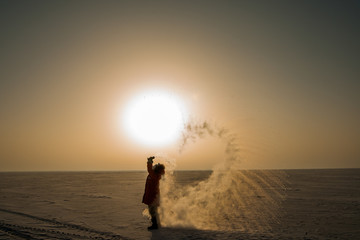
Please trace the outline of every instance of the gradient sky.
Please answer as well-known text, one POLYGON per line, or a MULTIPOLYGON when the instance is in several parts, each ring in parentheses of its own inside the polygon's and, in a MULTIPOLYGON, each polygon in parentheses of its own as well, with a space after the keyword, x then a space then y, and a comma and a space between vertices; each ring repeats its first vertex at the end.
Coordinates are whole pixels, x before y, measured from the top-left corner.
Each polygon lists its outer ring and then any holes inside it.
POLYGON ((87 170, 129 170, 144 169, 145 158, 150 154, 165 153, 178 159, 178 169, 209 169, 224 156, 221 140, 209 137, 188 145, 182 154, 177 154, 178 145, 154 148, 145 147, 130 140, 121 127, 121 112, 128 100, 146 88, 162 88, 183 99, 191 118, 197 121, 207 121, 226 128, 237 135, 244 160, 244 168, 317 168, 360 167, 360 1, 4 1, 0 3, 0 67, 0 171, 87 170))

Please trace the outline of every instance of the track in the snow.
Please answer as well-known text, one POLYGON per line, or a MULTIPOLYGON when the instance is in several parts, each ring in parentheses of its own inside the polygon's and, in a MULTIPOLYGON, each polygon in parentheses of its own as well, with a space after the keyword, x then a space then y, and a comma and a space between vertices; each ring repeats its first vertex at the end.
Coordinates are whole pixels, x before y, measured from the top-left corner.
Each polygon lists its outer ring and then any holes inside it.
POLYGON ((23 224, 16 223, 0 220, 0 235, 1 239, 33 239, 37 240, 44 239, 65 239, 69 240, 76 239, 88 239, 111 240, 115 239, 119 240, 128 239, 124 237, 110 232, 105 232, 75 224, 63 222, 57 220, 40 217, 20 212, 0 208, 0 212, 22 218, 26 218, 26 221, 20 221, 22 222, 27 222, 23 224), (39 225, 42 226, 46 225, 46 227, 39 227, 39 225))

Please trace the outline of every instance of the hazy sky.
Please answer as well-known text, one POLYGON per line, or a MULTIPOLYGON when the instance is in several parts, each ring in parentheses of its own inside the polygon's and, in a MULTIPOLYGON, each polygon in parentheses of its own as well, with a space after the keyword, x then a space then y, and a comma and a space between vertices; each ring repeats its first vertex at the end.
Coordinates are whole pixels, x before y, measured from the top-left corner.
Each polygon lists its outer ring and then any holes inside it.
POLYGON ((27 170, 117 170, 144 169, 145 158, 151 154, 164 153, 178 159, 178 169, 209 169, 224 156, 224 145, 218 138, 206 137, 188 145, 181 155, 177 153, 178 144, 153 148, 144 146, 131 140, 121 127, 122 111, 131 97, 148 88, 161 88, 179 97, 187 107, 190 118, 196 121, 206 121, 226 128, 237 135, 246 168, 313 168, 360 167, 360 1, 9 1, 1 0, 0 5, 0 171, 27 170))

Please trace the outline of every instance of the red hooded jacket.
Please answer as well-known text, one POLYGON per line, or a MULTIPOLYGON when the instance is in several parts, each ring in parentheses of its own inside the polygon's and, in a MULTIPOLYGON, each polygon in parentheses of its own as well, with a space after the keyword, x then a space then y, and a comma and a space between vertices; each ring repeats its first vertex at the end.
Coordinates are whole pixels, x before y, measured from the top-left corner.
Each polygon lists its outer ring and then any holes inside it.
POLYGON ((159 182, 161 178, 161 174, 156 174, 153 169, 152 167, 152 163, 148 161, 147 165, 148 175, 146 180, 145 189, 142 202, 145 204, 149 205, 154 203, 157 205, 159 205, 159 192, 160 194, 159 186, 159 182), (156 202, 153 201, 157 200, 156 201, 156 202))

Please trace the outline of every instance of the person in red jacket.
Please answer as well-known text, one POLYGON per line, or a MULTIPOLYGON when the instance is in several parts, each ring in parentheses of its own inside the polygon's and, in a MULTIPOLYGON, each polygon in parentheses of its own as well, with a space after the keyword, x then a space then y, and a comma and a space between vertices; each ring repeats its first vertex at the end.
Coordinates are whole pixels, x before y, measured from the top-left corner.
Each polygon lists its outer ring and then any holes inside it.
POLYGON ((154 156, 148 158, 147 165, 148 175, 146 180, 145 189, 142 202, 147 205, 148 205, 149 212, 151 216, 151 220, 152 224, 148 229, 149 230, 157 229, 160 225, 160 223, 158 213, 158 208, 160 204, 160 195, 159 182, 161 178, 161 176, 165 174, 165 167, 164 165, 159 163, 157 164, 153 167, 153 162, 154 156))

